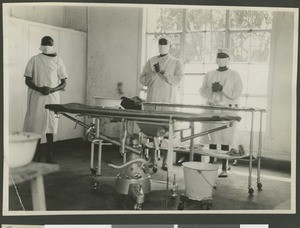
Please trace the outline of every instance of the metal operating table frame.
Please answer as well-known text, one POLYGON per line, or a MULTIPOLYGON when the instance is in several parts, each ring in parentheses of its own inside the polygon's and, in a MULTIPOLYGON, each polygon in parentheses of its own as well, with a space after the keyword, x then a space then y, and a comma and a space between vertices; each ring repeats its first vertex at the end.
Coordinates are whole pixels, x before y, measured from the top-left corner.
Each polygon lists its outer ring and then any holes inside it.
MULTIPOLYGON (((205 122, 226 121, 227 124, 221 127, 212 130, 211 132, 218 131, 232 126, 232 123, 241 120, 241 118, 237 116, 230 116, 224 115, 214 116, 210 116, 206 114, 199 114, 180 112, 166 112, 138 110, 130 110, 106 108, 92 106, 76 103, 70 103, 66 104, 54 104, 46 105, 45 108, 69 118, 77 124, 82 126, 88 129, 89 132, 94 131, 93 134, 91 150, 91 164, 90 162, 91 169, 94 169, 94 144, 99 144, 98 151, 98 163, 97 174, 101 176, 101 166, 102 144, 104 140, 115 145, 120 146, 120 151, 123 156, 124 164, 126 160, 126 150, 139 155, 140 155, 141 151, 135 148, 125 144, 125 142, 127 135, 128 121, 130 121, 168 127, 168 138, 169 142, 167 150, 169 155, 167 161, 169 168, 167 174, 167 184, 163 184, 168 192, 170 186, 168 181, 169 175, 172 175, 173 155, 174 148, 173 147, 173 143, 174 126, 175 122, 189 122, 191 126, 196 122, 205 122), (102 118, 109 118, 122 123, 122 135, 120 142, 101 133, 100 124, 102 118), (69 115, 69 113, 88 117, 96 120, 96 123, 89 125, 69 115)), ((191 137, 200 137, 196 135, 191 135, 191 137)), ((167 196, 166 198, 166 208, 167 206, 167 196)), ((204 134, 211 133, 208 132, 204 134)))
MULTIPOLYGON (((143 103, 142 109, 147 106, 152 106, 156 111, 160 107, 184 108, 187 109, 187 108, 203 110, 203 109, 210 110, 232 111, 237 112, 251 112, 251 128, 250 132, 249 155, 249 165, 248 188, 249 195, 253 195, 254 191, 252 187, 252 165, 254 158, 253 154, 254 154, 253 148, 254 144, 254 116, 255 112, 259 112, 259 120, 258 151, 256 159, 258 160, 257 173, 257 187, 260 191, 262 189, 262 185, 260 177, 261 162, 262 146, 262 130, 263 114, 266 113, 266 109, 252 108, 227 107, 221 106, 192 105, 176 104, 161 103, 150 102, 146 103, 143 103)), ((194 134, 194 122, 190 122, 190 126, 191 136, 186 137, 181 139, 181 141, 185 141, 190 140, 190 144, 189 148, 190 154, 190 161, 194 161, 194 153, 199 153, 197 154, 203 155, 210 156, 222 159, 245 159, 246 156, 231 156, 218 153, 214 153, 216 150, 204 150, 200 149, 195 151, 194 144, 194 138, 203 135, 202 133, 194 134)))

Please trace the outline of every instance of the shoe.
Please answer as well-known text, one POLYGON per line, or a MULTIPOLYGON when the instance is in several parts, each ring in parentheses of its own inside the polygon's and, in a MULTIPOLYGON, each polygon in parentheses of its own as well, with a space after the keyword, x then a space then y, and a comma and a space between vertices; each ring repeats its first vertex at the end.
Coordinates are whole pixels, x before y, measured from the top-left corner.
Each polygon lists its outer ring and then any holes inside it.
POLYGON ((224 169, 218 176, 220 178, 226 178, 227 177, 227 173, 224 169))
POLYGON ((236 159, 234 160, 232 165, 235 166, 237 166, 238 163, 236 159))
POLYGON ((164 171, 168 171, 168 167, 167 163, 163 163, 162 168, 164 171))

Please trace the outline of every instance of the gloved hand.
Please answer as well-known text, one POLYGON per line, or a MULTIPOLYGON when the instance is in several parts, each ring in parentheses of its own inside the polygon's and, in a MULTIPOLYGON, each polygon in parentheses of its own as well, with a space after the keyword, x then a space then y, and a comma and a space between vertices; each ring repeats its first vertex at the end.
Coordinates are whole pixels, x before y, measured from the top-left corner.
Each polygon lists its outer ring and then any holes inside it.
POLYGON ((161 73, 163 75, 165 72, 165 70, 161 69, 160 64, 159 66, 159 62, 155 64, 154 67, 154 68, 157 73, 161 73))
POLYGON ((154 69, 157 73, 160 72, 160 67, 159 63, 155 63, 157 64, 154 64, 154 69))
POLYGON ((211 86, 212 92, 221 92, 223 90, 223 86, 218 82, 214 82, 213 84, 212 82, 212 88, 211 86))

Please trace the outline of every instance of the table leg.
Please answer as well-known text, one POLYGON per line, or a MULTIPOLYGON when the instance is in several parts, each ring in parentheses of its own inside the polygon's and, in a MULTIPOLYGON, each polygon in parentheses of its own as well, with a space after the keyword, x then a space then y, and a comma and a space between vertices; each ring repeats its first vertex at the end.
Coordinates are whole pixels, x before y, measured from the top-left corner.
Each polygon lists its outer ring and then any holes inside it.
POLYGON ((252 180, 252 173, 253 151, 253 146, 254 130, 254 113, 252 110, 251 115, 251 123, 250 140, 250 146, 249 153, 250 151, 249 156, 250 154, 249 163, 249 169, 248 186, 249 191, 248 189, 248 191, 250 195, 253 195, 252 180))
POLYGON ((263 114, 261 110, 260 115, 260 124, 259 137, 259 141, 258 156, 257 155, 258 160, 257 175, 257 186, 260 191, 262 188, 262 186, 260 178, 261 162, 262 145, 262 120, 263 122, 262 118, 263 118, 262 114, 263 114))
POLYGON ((44 211, 46 211, 46 205, 44 187, 43 176, 38 176, 38 177, 32 180, 31 183, 31 189, 33 206, 33 210, 44 211))
MULTIPOLYGON (((194 161, 194 141, 193 137, 190 141, 190 154, 189 161, 194 161)), ((190 122, 191 135, 194 135, 194 129, 195 131, 194 126, 194 122, 190 122)))

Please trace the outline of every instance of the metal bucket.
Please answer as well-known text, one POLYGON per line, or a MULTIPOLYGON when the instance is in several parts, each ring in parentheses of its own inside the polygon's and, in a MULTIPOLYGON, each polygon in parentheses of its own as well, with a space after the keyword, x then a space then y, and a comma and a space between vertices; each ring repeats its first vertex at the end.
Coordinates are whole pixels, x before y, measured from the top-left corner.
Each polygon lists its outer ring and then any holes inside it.
POLYGON ((184 172, 185 188, 185 193, 186 195, 189 199, 201 201, 201 200, 206 199, 212 198, 213 191, 216 187, 216 183, 218 170, 218 166, 212 164, 200 162, 184 162, 183 164, 182 162, 184 172))

